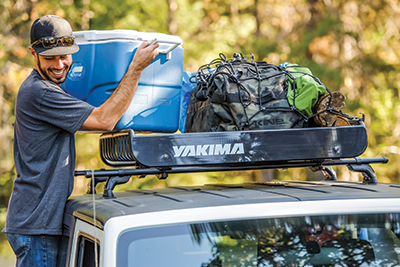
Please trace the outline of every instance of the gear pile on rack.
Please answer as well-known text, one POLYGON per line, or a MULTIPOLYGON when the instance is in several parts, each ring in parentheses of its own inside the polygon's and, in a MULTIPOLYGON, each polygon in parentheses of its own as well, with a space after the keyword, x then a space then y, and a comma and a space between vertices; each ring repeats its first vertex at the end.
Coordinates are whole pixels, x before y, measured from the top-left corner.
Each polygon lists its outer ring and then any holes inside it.
POLYGON ((362 118, 352 117, 342 112, 345 96, 339 92, 330 92, 318 78, 313 76, 309 69, 295 64, 286 63, 278 66, 264 62, 254 62, 254 56, 248 57, 235 53, 233 59, 228 59, 222 54, 210 63, 200 67, 195 76, 197 85, 192 91, 189 104, 186 123, 186 132, 199 132, 232 131, 271 129, 301 128, 308 126, 342 126, 351 125, 353 121, 361 120, 362 118))

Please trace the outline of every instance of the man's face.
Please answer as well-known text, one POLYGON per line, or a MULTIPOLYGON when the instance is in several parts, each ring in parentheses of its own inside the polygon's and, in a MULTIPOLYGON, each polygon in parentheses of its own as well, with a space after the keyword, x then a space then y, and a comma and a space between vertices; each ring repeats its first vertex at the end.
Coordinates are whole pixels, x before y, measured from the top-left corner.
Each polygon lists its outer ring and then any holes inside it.
POLYGON ((65 80, 70 69, 73 61, 71 55, 51 56, 41 56, 35 53, 34 52, 35 62, 35 66, 36 68, 44 79, 54 82, 58 85, 62 84, 65 80))

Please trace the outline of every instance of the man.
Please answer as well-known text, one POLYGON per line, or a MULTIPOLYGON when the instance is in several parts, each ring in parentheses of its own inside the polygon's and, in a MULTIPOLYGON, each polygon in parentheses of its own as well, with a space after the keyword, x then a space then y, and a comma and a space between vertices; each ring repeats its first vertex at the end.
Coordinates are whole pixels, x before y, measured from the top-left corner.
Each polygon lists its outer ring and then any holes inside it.
POLYGON ((6 222, 4 231, 17 257, 17 266, 56 266, 57 258, 64 258, 66 251, 58 247, 61 242, 63 212, 66 201, 72 192, 74 179, 75 155, 74 133, 81 128, 107 131, 111 130, 127 109, 135 93, 141 73, 157 56, 157 44, 150 45, 145 42, 138 48, 126 73, 115 91, 104 104, 96 108, 64 92, 60 86, 65 80, 72 63, 72 54, 78 52, 79 48, 75 43, 70 24, 59 16, 49 15, 37 19, 31 26, 31 45, 29 49, 35 61, 35 68, 21 86, 17 96, 15 111, 14 156, 17 174, 9 204, 6 222), (60 255, 59 251, 65 253, 60 255))

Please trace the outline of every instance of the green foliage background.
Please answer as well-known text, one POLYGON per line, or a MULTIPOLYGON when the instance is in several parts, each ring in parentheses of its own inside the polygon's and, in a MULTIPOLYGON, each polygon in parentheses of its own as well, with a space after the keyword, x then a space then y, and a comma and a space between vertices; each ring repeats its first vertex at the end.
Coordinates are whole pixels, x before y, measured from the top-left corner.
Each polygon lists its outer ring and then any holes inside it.
MULTIPOLYGON (((399 164, 400 160, 400 103, 399 99, 400 77, 398 70, 400 59, 400 5, 398 0, 265 0, 166 0, 162 1, 148 0, 2 0, 0 6, 0 228, 3 227, 6 209, 15 174, 12 156, 14 102, 19 86, 30 72, 33 65, 33 58, 28 54, 30 24, 38 17, 47 14, 55 14, 65 18, 72 24, 74 30, 97 30, 128 29, 177 35, 182 38, 185 51, 184 70, 196 71, 199 66, 209 62, 222 52, 230 58, 235 51, 246 55, 253 53, 257 59, 277 64, 287 61, 309 67, 325 84, 332 91, 340 91, 347 96, 345 112, 352 115, 365 114, 369 138, 369 146, 363 157, 387 156, 390 164, 374 166, 380 182, 400 182, 399 164)), ((265 172, 175 175, 164 181, 159 181, 153 177, 135 181, 128 186, 137 188, 178 184, 197 184, 211 182, 226 182, 265 179, 265 172)), ((98 155, 98 135, 77 134, 77 169, 95 169, 104 167, 98 155)), ((306 179, 306 170, 293 170, 286 172, 273 172, 276 179, 306 179)), ((359 179, 358 175, 339 168, 340 179, 349 180, 359 179)), ((86 181, 77 177, 75 193, 83 193, 86 181)), ((4 244, 0 249, 0 254, 11 260, 9 248, 4 244)), ((5 235, 0 235, 1 241, 5 235)))

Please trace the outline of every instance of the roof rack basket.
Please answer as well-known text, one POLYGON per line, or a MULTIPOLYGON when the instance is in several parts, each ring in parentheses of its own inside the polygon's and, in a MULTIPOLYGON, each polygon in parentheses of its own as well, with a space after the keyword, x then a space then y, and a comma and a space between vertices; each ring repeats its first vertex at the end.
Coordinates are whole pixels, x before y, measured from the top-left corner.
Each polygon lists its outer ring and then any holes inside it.
POLYGON ((350 171, 363 173, 363 182, 369 184, 377 184, 376 174, 369 164, 388 163, 388 158, 355 158, 364 152, 368 143, 366 129, 363 122, 359 121, 357 125, 342 127, 331 127, 288 129, 248 131, 195 133, 159 135, 146 135, 136 136, 132 130, 107 133, 100 136, 100 152, 102 160, 108 165, 114 167, 130 166, 134 168, 119 168, 88 171, 75 171, 75 176, 82 176, 95 179, 89 182, 88 193, 94 193, 96 185, 101 182, 106 182, 103 197, 114 197, 112 190, 116 185, 128 182, 131 176, 144 177, 148 175, 156 175, 161 179, 165 179, 171 173, 182 173, 209 172, 245 170, 308 167, 322 171, 327 180, 336 180, 336 174, 330 166, 346 165, 350 171))
POLYGON ((133 130, 125 130, 103 134, 100 138, 100 152, 103 162, 111 167, 130 166, 145 168, 163 168, 195 166, 235 166, 264 165, 268 163, 302 160, 311 160, 315 161, 329 159, 352 158, 359 156, 364 152, 368 144, 366 129, 363 122, 359 121, 357 125, 342 127, 326 127, 245 131, 215 132, 136 136, 133 130))

